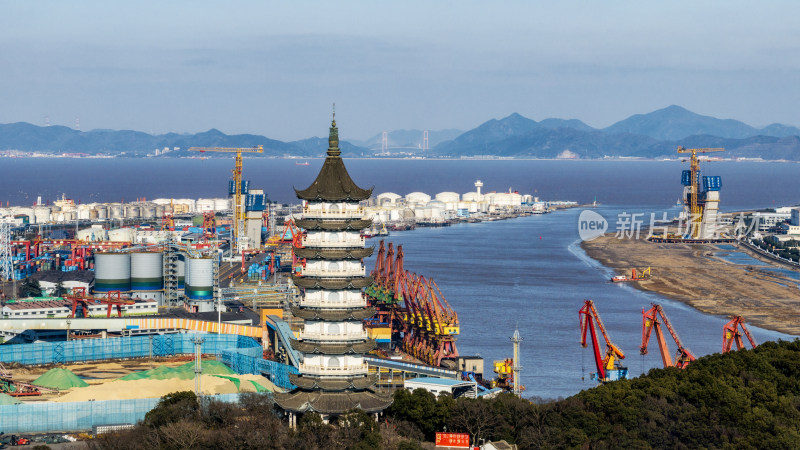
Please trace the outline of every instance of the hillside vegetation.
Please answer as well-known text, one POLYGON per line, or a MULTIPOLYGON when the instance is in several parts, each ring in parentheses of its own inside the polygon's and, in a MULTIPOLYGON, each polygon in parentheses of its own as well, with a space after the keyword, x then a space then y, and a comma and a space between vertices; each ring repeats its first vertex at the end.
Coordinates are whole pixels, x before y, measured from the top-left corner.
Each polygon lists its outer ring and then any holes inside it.
POLYGON ((700 358, 685 369, 654 369, 644 376, 589 389, 569 398, 556 401, 530 401, 505 394, 489 400, 439 397, 422 390, 412 392, 398 390, 384 420, 377 424, 362 413, 354 411, 341 418, 337 426, 323 424, 317 415, 306 414, 300 421, 298 430, 290 430, 267 396, 246 395, 241 405, 226 405, 207 400, 200 409, 192 393, 168 396, 135 430, 94 441, 93 445, 102 448, 293 448, 361 448, 412 449, 433 440, 436 431, 469 432, 475 441, 504 439, 525 448, 800 448, 800 341, 764 343, 754 350, 744 350, 700 358))

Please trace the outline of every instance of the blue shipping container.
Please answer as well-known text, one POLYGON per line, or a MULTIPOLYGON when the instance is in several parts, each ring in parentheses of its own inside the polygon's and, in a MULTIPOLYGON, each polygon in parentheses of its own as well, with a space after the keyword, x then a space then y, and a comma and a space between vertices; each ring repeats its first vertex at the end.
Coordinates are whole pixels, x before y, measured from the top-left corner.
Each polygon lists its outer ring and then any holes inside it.
POLYGON ((709 191, 719 191, 721 188, 721 176, 703 176, 703 186, 704 190, 709 191))

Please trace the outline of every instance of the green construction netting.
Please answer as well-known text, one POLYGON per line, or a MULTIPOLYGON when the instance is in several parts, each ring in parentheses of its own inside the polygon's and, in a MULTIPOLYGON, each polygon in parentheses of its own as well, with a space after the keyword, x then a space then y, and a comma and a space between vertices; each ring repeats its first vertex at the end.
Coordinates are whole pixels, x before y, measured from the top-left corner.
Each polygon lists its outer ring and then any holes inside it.
MULTIPOLYGON (((178 367, 172 368, 164 366, 159 366, 154 369, 131 373, 119 379, 123 380, 157 379, 158 380, 178 378, 186 380, 194 378, 194 362, 190 362, 178 367)), ((202 374, 207 375, 235 375, 236 373, 224 364, 217 361, 210 360, 208 361, 202 361, 201 366, 202 374)))
POLYGON ((229 380, 229 381, 233 382, 237 389, 238 392, 240 388, 241 379, 240 381, 238 378, 228 376, 218 375, 211 375, 220 378, 229 380))
POLYGON ((60 389, 62 390, 77 387, 85 387, 89 385, 70 370, 61 368, 55 368, 48 371, 32 382, 32 384, 45 387, 60 389))
POLYGON ((13 397, 9 395, 4 393, 0 393, 0 405, 6 405, 21 404, 22 402, 13 397))
POLYGON ((254 386, 256 390, 256 392, 271 392, 271 391, 262 385, 257 382, 253 380, 249 380, 254 386))

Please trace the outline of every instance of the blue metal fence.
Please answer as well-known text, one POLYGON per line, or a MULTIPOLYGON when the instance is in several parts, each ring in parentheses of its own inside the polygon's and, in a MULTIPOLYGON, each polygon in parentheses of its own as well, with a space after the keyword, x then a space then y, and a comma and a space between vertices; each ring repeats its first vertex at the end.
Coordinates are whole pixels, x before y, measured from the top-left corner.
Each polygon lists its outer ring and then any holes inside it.
POLYGON ((291 390, 296 387, 289 381, 289 373, 295 374, 299 373, 296 367, 260 358, 260 355, 256 356, 249 355, 249 349, 239 349, 237 350, 227 350, 223 351, 218 355, 218 359, 239 374, 253 374, 264 375, 277 386, 282 388, 291 390))
MULTIPOLYGON (((9 405, 0 405, 0 431, 7 433, 71 432, 90 431, 94 426, 111 425, 134 424, 143 419, 147 412, 153 409, 159 401, 159 398, 144 399, 116 400, 54 403, 56 402, 40 402, 9 405)), ((214 396, 205 396, 204 399, 212 399, 232 403, 238 401, 240 394, 223 394, 214 396)))
MULTIPOLYGON (((181 334, 138 336, 104 339, 95 339, 10 345, 0 345, 0 362, 15 362, 31 365, 90 361, 97 360, 145 357, 152 355, 156 357, 170 356, 178 354, 191 354, 195 351, 192 339, 199 334, 181 334)), ((205 354, 219 354, 228 349, 253 349, 249 351, 260 355, 260 344, 248 336, 231 335, 201 334, 204 340, 201 351, 205 354)))

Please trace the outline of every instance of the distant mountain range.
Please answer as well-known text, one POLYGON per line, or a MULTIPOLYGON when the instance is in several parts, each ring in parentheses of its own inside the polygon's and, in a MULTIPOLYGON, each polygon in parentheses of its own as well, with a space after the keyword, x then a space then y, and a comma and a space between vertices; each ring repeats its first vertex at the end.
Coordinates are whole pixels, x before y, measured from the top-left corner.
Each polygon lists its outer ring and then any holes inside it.
MULTIPOLYGON (((653 158, 676 157, 676 146, 695 147, 725 147, 725 157, 745 157, 769 159, 800 160, 800 128, 776 123, 759 129, 739 121, 700 115, 674 105, 646 114, 634 115, 603 129, 596 129, 579 120, 551 118, 537 122, 515 113, 501 119, 492 119, 471 130, 464 132, 455 129, 428 131, 428 156, 449 157, 576 158, 631 157, 653 158)), ((264 146, 264 156, 287 157, 322 157, 328 147, 327 138, 316 137, 290 142, 284 142, 252 134, 228 135, 216 129, 194 134, 171 134, 153 135, 136 131, 95 130, 84 132, 61 126, 40 127, 27 123, 0 124, 0 150, 34 151, 48 153, 80 153, 137 156, 153 155, 156 149, 181 149, 168 152, 164 156, 189 156, 188 147, 195 146, 240 147, 264 146)), ((422 155, 423 130, 396 130, 387 133, 388 152, 392 155, 422 155)), ((364 141, 342 141, 340 145, 345 155, 366 157, 378 155, 382 149, 382 132, 364 141)))
POLYGON ((445 157, 484 156, 527 158, 573 158, 634 157, 651 158, 676 157, 676 146, 693 147, 725 147, 725 157, 750 157, 754 158, 800 160, 800 129, 775 123, 759 130, 739 121, 702 116, 675 105, 646 114, 635 115, 602 129, 595 129, 578 120, 548 119, 537 122, 515 113, 500 120, 492 119, 450 141, 442 143, 434 148, 433 154, 445 157))

